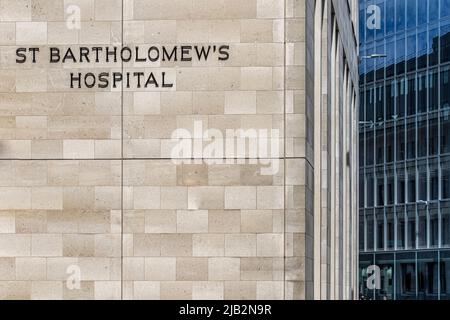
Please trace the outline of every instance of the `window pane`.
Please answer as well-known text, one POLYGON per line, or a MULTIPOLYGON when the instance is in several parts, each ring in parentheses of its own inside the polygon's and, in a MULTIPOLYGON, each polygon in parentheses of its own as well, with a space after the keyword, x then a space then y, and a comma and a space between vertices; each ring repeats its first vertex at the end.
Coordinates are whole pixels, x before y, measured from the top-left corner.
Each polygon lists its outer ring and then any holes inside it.
POLYGON ((445 69, 441 71, 441 92, 440 90, 441 96, 441 109, 450 108, 450 72, 448 68, 445 68, 445 69))
POLYGON ((386 163, 390 163, 394 161, 394 146, 395 142, 394 127, 393 128, 394 123, 392 121, 386 124, 386 163))
POLYGON ((367 249, 368 251, 372 251, 374 248, 374 235, 375 237, 374 230, 374 221, 373 210, 367 210, 366 213, 366 217, 367 227, 366 225, 367 231, 367 239, 366 237, 367 245, 367 249))
POLYGON ((450 0, 441 0, 441 17, 444 17, 450 15, 450 0))
POLYGON ((416 36, 415 34, 413 35, 408 37, 407 40, 407 68, 408 72, 414 71, 416 68, 416 36))
POLYGON ((441 63, 444 63, 450 61, 450 24, 443 26, 441 28, 440 40, 441 38, 441 63))
MULTIPOLYGON (((418 25, 424 24, 427 23, 428 5, 427 1, 425 0, 418 0, 417 4, 418 6, 418 25)), ((388 2, 390 2, 389 0, 388 2)))
POLYGON ((407 249, 416 249, 416 238, 417 234, 416 227, 416 216, 415 205, 410 205, 406 207, 407 215, 407 249))
POLYGON ((434 248, 438 247, 439 243, 439 213, 437 204, 432 204, 429 211, 430 213, 430 225, 429 229, 430 235, 430 245, 433 249, 434 248))
POLYGON ((441 154, 443 154, 450 153, 450 108, 449 110, 445 110, 441 112, 441 130, 440 134, 441 144, 441 154))
POLYGON ((402 253, 400 254, 396 254, 396 299, 401 300, 412 300, 416 299, 416 268, 415 253, 402 253))
POLYGON ((405 84, 406 82, 406 78, 403 78, 397 82, 397 86, 396 95, 397 99, 396 100, 396 106, 398 117, 404 117, 405 113, 405 102, 406 88, 405 84))
POLYGON ((415 76, 410 76, 409 78, 408 76, 407 96, 407 115, 414 115, 416 112, 416 85, 415 76))
POLYGON ((449 157, 445 157, 441 159, 441 173, 442 177, 441 181, 442 185, 441 187, 442 191, 442 198, 445 199, 450 199, 450 159, 449 157))
POLYGON ((403 249, 405 245, 406 226, 405 215, 405 207, 403 206, 399 206, 396 208, 397 226, 397 249, 403 249))
POLYGON ((407 133, 407 159, 415 159, 416 157, 416 141, 417 143, 416 136, 416 129, 415 118, 410 118, 409 120, 408 118, 407 133))
POLYGON ((376 265, 380 268, 380 276, 381 288, 377 290, 375 296, 376 300, 394 300, 394 285, 393 281, 394 271, 394 254, 377 254, 375 261, 376 265))
MULTIPOLYGON (((442 246, 449 247, 450 245, 450 202, 442 202, 441 205, 441 228, 442 246)), ((448 294, 450 294, 450 287, 448 287, 448 294)), ((447 279, 450 281, 450 278, 447 279)))
POLYGON ((405 0, 396 0, 396 25, 397 31, 404 30, 405 28, 406 23, 405 22, 405 10, 406 6, 405 4, 405 0))
POLYGON ((384 121, 384 85, 382 84, 378 84, 376 88, 376 122, 380 122, 384 121))
POLYGON ((426 206, 421 205, 421 206, 418 210, 418 244, 419 248, 427 248, 427 238, 428 234, 427 229, 427 211, 426 206))
POLYGON ((376 229, 377 233, 376 234, 377 246, 377 250, 382 251, 380 250, 384 250, 384 209, 379 209, 377 210, 376 211, 376 229))
POLYGON ((402 204, 404 204, 406 200, 405 193, 406 195, 406 181, 405 170, 404 166, 399 165, 401 166, 397 166, 397 203, 402 204))
POLYGON ((366 133, 366 137, 367 141, 366 144, 366 166, 370 166, 374 164, 374 134, 373 130, 371 130, 366 133))
POLYGON ((435 110, 437 110, 439 105, 439 90, 438 75, 438 71, 436 70, 432 70, 434 71, 430 71, 428 81, 429 99, 429 109, 430 111, 435 110))
POLYGON ((439 139, 438 126, 438 120, 437 113, 433 113, 429 114, 429 154, 430 156, 437 155, 438 153, 439 144, 438 139, 439 139))
POLYGON ((438 168, 438 164, 437 159, 430 159, 429 162, 429 196, 430 200, 438 200, 439 194, 439 185, 438 168))
POLYGON ((381 129, 376 130, 376 163, 378 164, 382 164, 385 162, 384 157, 384 129, 381 128, 381 129))
MULTIPOLYGON (((416 26, 417 10, 416 5, 416 1, 418 0, 407 0, 407 29, 412 28, 416 26)), ((419 0, 422 1, 424 0, 419 0)))
MULTIPOLYGON (((427 67, 427 57, 428 47, 427 36, 427 32, 422 32, 418 34, 417 39, 418 42, 417 47, 417 67, 418 69, 422 69, 427 67)), ((419 1, 420 3, 423 1, 419 1)))
POLYGON ((375 189, 374 185, 375 181, 374 174, 373 172, 367 172, 366 175, 366 185, 367 191, 366 195, 367 207, 374 207, 374 201, 375 189))
POLYGON ((418 300, 437 300, 439 292, 439 283, 438 256, 437 252, 419 252, 417 256, 417 260, 418 288, 418 300))
POLYGON ((360 251, 364 251, 365 247, 365 226, 364 211, 362 210, 360 210, 359 215, 359 249, 360 251))
POLYGON ((418 81, 417 85, 418 89, 417 112, 419 113, 423 113, 427 112, 427 77, 426 73, 421 73, 418 77, 418 81))
POLYGON ((384 183, 385 185, 384 176, 384 169, 383 167, 379 167, 378 169, 377 167, 377 206, 383 206, 385 205, 384 192, 384 183))
POLYGON ((405 70, 405 54, 406 54, 405 50, 406 46, 405 41, 406 43, 405 38, 400 38, 397 40, 396 47, 396 75, 400 75, 404 74, 405 70))
POLYGON ((441 262, 440 263, 440 299, 443 300, 450 300, 450 252, 446 251, 442 251, 440 255, 441 262))
POLYGON ((428 52, 429 62, 429 66, 434 66, 438 64, 439 50, 439 37, 438 35, 439 33, 437 28, 436 28, 429 31, 429 43, 428 52))
POLYGON ((415 164, 414 162, 407 164, 407 177, 408 183, 407 187, 408 191, 408 203, 415 203, 416 201, 416 171, 415 164))
POLYGON ((386 211, 386 227, 387 249, 390 250, 394 249, 395 243, 395 235, 394 212, 393 208, 387 208, 386 211))
POLYGON ((396 161, 401 161, 405 160, 405 125, 402 123, 398 123, 397 126, 396 133, 397 137, 396 150, 397 156, 396 161))
POLYGON ((428 140, 427 136, 428 130, 426 117, 421 117, 419 121, 418 122, 418 134, 417 138, 418 142, 417 144, 418 150, 417 149, 418 155, 418 157, 426 157, 427 155, 427 144, 428 140))
POLYGON ((418 193, 419 191, 418 198, 419 200, 426 201, 428 200, 427 191, 428 178, 427 177, 427 162, 425 161, 421 161, 418 165, 418 193))

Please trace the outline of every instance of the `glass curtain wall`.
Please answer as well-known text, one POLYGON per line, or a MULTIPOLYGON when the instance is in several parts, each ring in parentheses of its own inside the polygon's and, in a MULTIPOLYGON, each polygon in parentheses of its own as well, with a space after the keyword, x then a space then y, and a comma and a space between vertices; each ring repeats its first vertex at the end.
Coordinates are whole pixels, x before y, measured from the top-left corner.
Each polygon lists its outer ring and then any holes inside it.
POLYGON ((359 128, 360 196, 360 281, 361 297, 365 299, 450 299, 450 252, 450 215, 450 0, 360 0, 360 56, 365 58, 360 59, 360 124, 359 128), (381 276, 380 288, 369 290, 365 282, 370 276, 374 264, 381 276), (373 54, 386 54, 386 58, 366 59, 373 54))

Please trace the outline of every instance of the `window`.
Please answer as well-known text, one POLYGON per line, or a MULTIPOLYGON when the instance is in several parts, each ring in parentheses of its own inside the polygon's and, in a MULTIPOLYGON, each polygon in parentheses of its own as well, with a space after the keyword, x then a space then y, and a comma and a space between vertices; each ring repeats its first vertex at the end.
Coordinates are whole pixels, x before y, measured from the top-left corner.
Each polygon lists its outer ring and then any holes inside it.
MULTIPOLYGON (((414 28, 416 25, 417 14, 416 1, 418 0, 407 0, 407 28, 414 28)), ((422 1, 424 0, 419 0, 422 1)))
POLYGON ((365 226, 364 211, 362 210, 360 210, 359 215, 359 250, 362 251, 366 248, 364 246, 365 244, 365 226))
POLYGON ((427 111, 427 77, 426 73, 421 73, 418 77, 418 85, 417 83, 418 88, 418 92, 417 111, 419 113, 426 113, 427 111))
MULTIPOLYGON (((417 39, 418 42, 417 47, 417 67, 418 69, 422 69, 427 67, 427 51, 428 53, 427 46, 428 46, 427 39, 427 33, 426 31, 418 34, 417 39)), ((419 1, 420 4, 424 1, 419 1)), ((418 15, 421 16, 423 15, 418 15)))
POLYGON ((427 248, 427 238, 428 234, 427 229, 427 207, 422 205, 418 210, 418 247, 421 248, 427 248))
POLYGON ((427 163, 424 159, 418 163, 418 200, 426 201, 428 200, 427 189, 428 182, 427 173, 427 163))
POLYGON ((384 157, 384 129, 382 128, 376 130, 376 163, 378 164, 382 164, 385 162, 384 157))
POLYGON ((408 203, 415 203, 416 201, 416 171, 415 164, 414 162, 410 162, 407 166, 407 185, 408 203))
POLYGON ((390 207, 386 209, 386 237, 387 241, 386 246, 387 244, 387 249, 390 250, 394 249, 395 243, 395 234, 394 211, 392 207, 390 207))
POLYGON ((404 124, 399 122, 397 125, 396 132, 397 137, 396 150, 397 156, 396 161, 401 161, 405 160, 405 146, 406 148, 405 141, 405 126, 404 124))
POLYGON ((445 154, 450 153, 450 109, 441 112, 441 130, 440 134, 441 146, 441 154, 445 154))
POLYGON ((439 105, 439 99, 438 101, 439 96, 439 92, 438 73, 436 69, 429 72, 428 82, 429 98, 428 96, 429 105, 429 109, 430 111, 435 110, 437 110, 439 105))
POLYGON ((430 207, 429 211, 430 217, 430 225, 429 229, 430 235, 430 247, 434 248, 438 247, 439 243, 439 214, 438 205, 436 204, 431 204, 430 207))
POLYGON ((406 184, 405 167, 402 165, 398 165, 397 168, 397 203, 402 204, 404 204, 406 200, 405 193, 406 195, 406 184))
MULTIPOLYGON (((441 202, 441 228, 442 242, 442 246, 449 247, 450 245, 450 202, 441 202)), ((448 294, 450 294, 450 287, 447 289, 449 289, 448 294)), ((448 279, 450 280, 450 276, 448 279)))
POLYGON ((403 206, 399 206, 396 208, 397 226, 397 249, 403 249, 405 246, 406 224, 405 217, 405 207, 403 206))
POLYGON ((377 234, 376 232, 377 247, 376 249, 380 251, 384 250, 384 223, 384 209, 377 209, 376 212, 376 228, 377 234))
POLYGON ((445 199, 450 199, 450 157, 444 157, 442 158, 441 159, 441 177, 442 175, 441 182, 442 198, 445 199))
MULTIPOLYGON (((422 0, 418 0, 417 4, 418 6, 418 25, 421 25, 427 23, 428 5, 427 1, 422 0)), ((389 0, 388 2, 390 2, 389 0)))
POLYGON ((437 252, 419 252, 417 255, 417 266, 418 288, 418 300, 438 300, 439 290, 439 285, 438 256, 437 252))
POLYGON ((416 36, 415 34, 413 35, 408 37, 407 40, 407 71, 410 72, 415 70, 416 68, 416 36))
POLYGON ((412 118, 408 119, 407 130, 407 159, 415 159, 416 157, 416 141, 417 143, 416 136, 416 127, 415 120, 416 119, 412 118))
POLYGON ((367 207, 374 207, 374 196, 375 192, 374 185, 375 181, 374 174, 373 172, 367 172, 366 175, 366 186, 367 190, 366 195, 367 207))
POLYGON ((376 93, 376 122, 380 122, 384 121, 384 85, 382 84, 378 84, 380 85, 377 85, 375 93, 376 93))
POLYGON ((406 87, 405 85, 406 81, 405 77, 397 82, 396 99, 397 113, 398 117, 404 117, 405 113, 405 99, 406 87))
POLYGON ((418 125, 417 141, 418 139, 417 148, 418 157, 426 157, 427 155, 427 143, 428 141, 427 136, 428 130, 426 116, 424 116, 419 118, 418 125))
POLYGON ((441 0, 441 17, 444 17, 450 15, 450 0, 441 0))
POLYGON ((367 249, 368 251, 372 251, 374 248, 374 221, 373 210, 368 210, 366 211, 366 215, 367 227, 366 225, 367 231, 367 237, 366 242, 367 240, 367 249))
POLYGON ((406 25, 405 20, 406 22, 405 15, 405 10, 406 6, 405 4, 405 0, 396 0, 396 30, 399 31, 404 30, 406 25))
POLYGON ((413 115, 416 113, 416 87, 415 76, 409 76, 408 78, 407 97, 407 114, 408 116, 413 115))
POLYGON ((409 205, 406 207, 407 215, 407 240, 408 238, 407 245, 407 249, 416 249, 416 237, 417 233, 416 228, 416 216, 415 205, 409 205))
POLYGON ((391 122, 387 124, 386 131, 386 163, 390 163, 394 161, 394 151, 395 139, 393 123, 391 122))
POLYGON ((396 255, 396 299, 401 300, 412 300, 416 299, 416 259, 415 253, 400 253, 396 255))
POLYGON ((441 91, 440 89, 441 97, 441 108, 443 109, 450 108, 450 71, 447 67, 445 69, 441 71, 441 91))
POLYGON ((441 63, 445 63, 450 61, 450 24, 447 25, 443 26, 442 25, 441 30, 440 38, 441 42, 441 63))
POLYGON ((384 178, 384 167, 378 167, 377 170, 377 181, 376 179, 377 187, 377 206, 383 206, 385 205, 384 188, 385 183, 384 178))
POLYGON ((429 162, 429 197, 431 201, 436 200, 438 200, 439 196, 439 184, 438 167, 438 163, 437 159, 430 159, 429 162))
POLYGON ((434 66, 438 64, 439 50, 439 42, 438 29, 436 28, 429 31, 429 38, 428 42, 429 42, 428 49, 429 67, 434 66))
POLYGON ((386 84, 386 120, 388 121, 392 119, 395 112, 394 107, 395 109, 395 83, 391 81, 387 81, 386 84))

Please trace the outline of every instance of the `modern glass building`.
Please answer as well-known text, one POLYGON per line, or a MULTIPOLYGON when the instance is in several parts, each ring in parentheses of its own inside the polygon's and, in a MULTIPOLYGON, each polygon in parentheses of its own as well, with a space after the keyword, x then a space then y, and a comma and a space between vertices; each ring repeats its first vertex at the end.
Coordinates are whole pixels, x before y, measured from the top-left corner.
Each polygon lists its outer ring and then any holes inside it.
POLYGON ((365 299, 450 299, 450 0, 360 0, 360 115, 360 197, 359 201, 360 213, 360 298, 365 299), (380 275, 380 283, 371 282, 376 288, 367 285, 368 278, 373 275, 372 270, 380 275), (386 58, 369 59, 372 54, 386 54, 386 58))

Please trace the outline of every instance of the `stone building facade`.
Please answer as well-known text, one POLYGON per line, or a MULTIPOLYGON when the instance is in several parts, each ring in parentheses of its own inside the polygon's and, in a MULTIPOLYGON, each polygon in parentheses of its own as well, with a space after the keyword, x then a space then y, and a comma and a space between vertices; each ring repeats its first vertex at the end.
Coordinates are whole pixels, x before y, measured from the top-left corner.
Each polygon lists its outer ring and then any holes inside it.
POLYGON ((0 299, 353 299, 357 285, 357 108, 357 1, 329 0, 0 0, 0 299))

